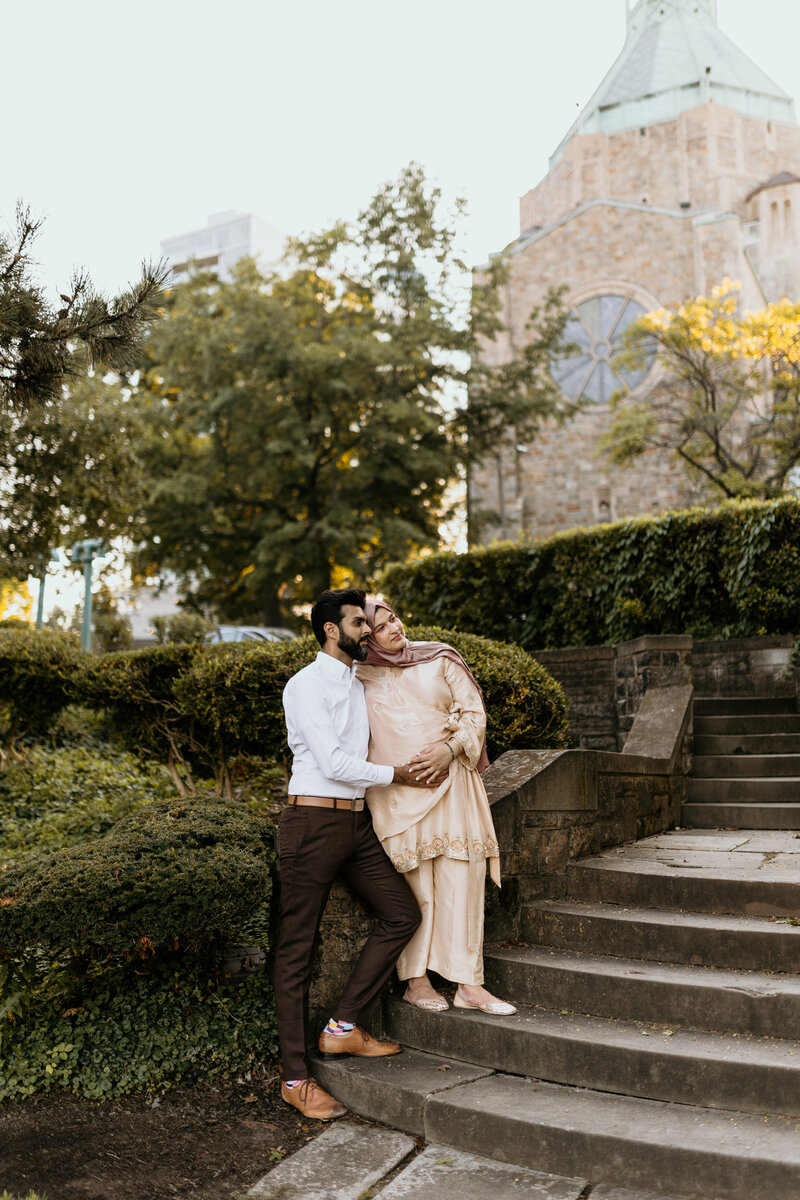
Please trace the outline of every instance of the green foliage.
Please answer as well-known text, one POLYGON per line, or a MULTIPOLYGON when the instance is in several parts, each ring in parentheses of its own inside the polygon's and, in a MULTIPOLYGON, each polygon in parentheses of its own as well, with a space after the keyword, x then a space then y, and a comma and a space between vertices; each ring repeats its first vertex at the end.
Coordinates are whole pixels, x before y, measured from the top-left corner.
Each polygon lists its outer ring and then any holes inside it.
POLYGON ((220 940, 269 896, 273 828, 242 806, 208 799, 170 800, 140 806, 118 821, 103 837, 50 854, 29 858, 7 867, 0 876, 0 955, 7 958, 36 946, 51 954, 70 953, 94 958, 114 954, 148 956, 155 951, 181 947, 203 949, 220 940))
POLYGON ((12 762, 0 774, 0 869, 12 860, 57 850, 104 835, 125 815, 157 799, 167 799, 173 792, 171 781, 163 767, 106 745, 101 750, 90 745, 78 744, 55 749, 38 745, 31 747, 26 754, 24 763, 12 762))
POLYGON ((673 311, 662 309, 642 316, 628 327, 618 365, 638 372, 655 356, 658 369, 647 388, 631 394, 624 388, 611 400, 612 424, 599 443, 614 463, 625 465, 646 452, 671 453, 695 479, 704 481, 717 498, 720 492, 730 498, 774 498, 785 492, 788 475, 800 460, 800 304, 784 298, 756 312, 742 311, 737 294, 741 286, 726 279, 707 296, 687 300, 673 311))
POLYGON ((265 972, 257 971, 237 982, 225 977, 191 956, 176 955, 166 960, 140 964, 135 973, 128 964, 112 961, 95 964, 83 975, 55 966, 42 973, 32 988, 26 1012, 8 1022, 0 1064, 0 1100, 20 1098, 56 1087, 93 1099, 118 1098, 142 1089, 149 1094, 166 1091, 170 1086, 200 1078, 212 1079, 258 1068, 277 1054, 273 993, 265 972))
POLYGON ((699 638, 729 638, 793 632, 800 627, 800 502, 792 497, 770 502, 730 502, 716 509, 695 509, 566 532, 532 545, 502 544, 462 554, 439 554, 386 570, 382 587, 404 615, 515 642, 533 649, 620 642, 645 634, 689 634, 699 638))
MULTIPOLYGON (((0 566, 5 564, 17 574, 40 576, 54 547, 68 546, 83 538, 101 538, 107 545, 113 537, 128 535, 144 498, 141 415, 127 390, 117 378, 84 374, 75 376, 57 404, 35 407, 23 413, 0 410, 0 474, 4 479, 0 533, 0 566)), ((98 612, 102 611, 103 595, 98 597, 98 612)))
POLYGON ((151 435, 146 442, 150 495, 142 513, 145 539, 136 563, 143 572, 173 570, 194 603, 230 619, 277 625, 293 606, 348 578, 370 581, 389 559, 438 543, 440 522, 449 511, 448 486, 471 453, 468 435, 482 433, 483 423, 452 404, 474 385, 475 408, 503 427, 536 411, 539 419, 553 411, 560 394, 541 382, 564 319, 556 298, 549 299, 541 338, 534 335, 517 363, 495 369, 481 351, 504 333, 501 298, 502 267, 495 262, 474 292, 472 312, 467 309, 466 267, 456 251, 462 207, 450 214, 420 168, 413 164, 381 189, 357 219, 291 245, 292 274, 261 274, 252 262, 239 264, 231 282, 199 274, 169 295, 166 314, 147 346, 151 364, 139 397, 151 435))
POLYGON ((49 306, 43 290, 36 285, 31 251, 41 225, 22 204, 18 205, 14 233, 0 233, 0 407, 22 411, 59 400, 63 381, 88 363, 125 370, 136 365, 136 357, 143 333, 156 317, 161 288, 169 270, 144 265, 141 281, 127 293, 109 301, 94 290, 86 274, 76 273, 56 312, 49 306))
POLYGON ((41 736, 46 733, 62 709, 75 698, 80 668, 86 657, 76 640, 70 636, 46 630, 27 630, 7 628, 0 631, 0 737, 13 749, 15 742, 24 736, 41 736))
POLYGON ((215 622, 199 614, 188 612, 179 612, 168 615, 158 615, 153 618, 152 624, 157 644, 178 643, 201 643, 205 641, 206 637, 215 627, 215 622))
POLYGON ((209 649, 196 644, 180 643, 102 656, 87 661, 81 674, 80 698, 87 706, 105 709, 110 715, 120 738, 129 749, 155 757, 166 763, 179 792, 193 790, 186 774, 186 753, 193 743, 193 722, 176 702, 173 689, 177 677, 189 666, 195 655, 209 649))
POLYGON ((522 649, 468 633, 459 633, 432 626, 412 626, 407 633, 413 641, 446 641, 460 653, 480 684, 487 709, 487 751, 492 760, 508 750, 528 748, 561 748, 570 745, 566 698, 560 685, 522 649))

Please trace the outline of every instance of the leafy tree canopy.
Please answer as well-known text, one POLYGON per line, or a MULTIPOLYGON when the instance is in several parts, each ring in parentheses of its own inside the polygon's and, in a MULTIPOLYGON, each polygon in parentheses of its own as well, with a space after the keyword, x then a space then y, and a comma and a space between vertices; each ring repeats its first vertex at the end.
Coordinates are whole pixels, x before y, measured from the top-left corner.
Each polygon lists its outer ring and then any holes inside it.
POLYGON ((755 312, 740 313, 738 305, 738 285, 727 279, 707 297, 700 296, 672 310, 662 309, 645 315, 629 327, 624 358, 630 366, 643 366, 648 350, 656 349, 656 379, 643 397, 632 397, 620 392, 613 400, 614 420, 601 445, 615 463, 626 464, 651 449, 670 449, 694 472, 728 497, 775 497, 785 490, 788 472, 800 461, 800 304, 784 299, 755 312))
POLYGON ((0 571, 21 578, 40 574, 49 560, 50 550, 87 537, 98 537, 107 542, 115 536, 131 534, 135 516, 144 498, 141 447, 143 435, 140 412, 118 379, 86 374, 73 377, 58 402, 30 408, 22 412, 0 409, 0 571))
POLYGON ((460 400, 474 380, 481 405, 485 404, 495 369, 494 403, 507 414, 525 392, 528 409, 541 403, 541 356, 532 355, 513 373, 483 365, 479 349, 502 334, 500 295, 504 267, 495 263, 478 289, 470 312, 469 276, 455 249, 461 206, 445 213, 439 193, 413 164, 380 190, 356 221, 291 244, 287 274, 264 274, 251 262, 241 263, 230 283, 200 273, 169 296, 165 320, 154 329, 148 348, 150 366, 140 399, 149 425, 147 534, 137 559, 142 572, 175 571, 192 602, 228 618, 278 622, 282 605, 307 600, 323 588, 351 577, 371 581, 386 562, 437 544, 439 524, 448 512, 447 487, 470 455, 471 421, 460 400))

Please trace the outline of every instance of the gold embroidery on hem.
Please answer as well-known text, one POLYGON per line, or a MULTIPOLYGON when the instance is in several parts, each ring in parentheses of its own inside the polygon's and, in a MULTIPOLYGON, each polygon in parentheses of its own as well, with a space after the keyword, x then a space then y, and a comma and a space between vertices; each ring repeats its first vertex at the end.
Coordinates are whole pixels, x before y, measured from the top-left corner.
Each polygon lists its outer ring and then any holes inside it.
POLYGON ((466 835, 458 835, 451 838, 448 834, 435 836, 427 842, 418 843, 416 847, 407 847, 401 851, 394 851, 390 853, 391 860, 397 872, 404 873, 417 868, 422 861, 442 856, 461 861, 478 860, 499 857, 499 847, 495 838, 482 839, 474 838, 470 847, 466 835))

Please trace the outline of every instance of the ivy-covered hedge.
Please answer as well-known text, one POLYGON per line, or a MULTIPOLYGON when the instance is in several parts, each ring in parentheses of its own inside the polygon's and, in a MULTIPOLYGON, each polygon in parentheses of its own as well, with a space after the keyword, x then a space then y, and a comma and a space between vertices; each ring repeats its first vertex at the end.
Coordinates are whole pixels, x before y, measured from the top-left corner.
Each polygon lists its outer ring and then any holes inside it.
POLYGON ((800 501, 792 497, 770 502, 751 501, 727 503, 715 509, 696 509, 572 530, 530 545, 505 543, 460 554, 440 554, 386 569, 382 587, 405 618, 432 622, 537 649, 622 642, 646 634, 689 634, 697 638, 729 638, 798 632, 800 622, 800 501))
POLYGON ((90 957, 143 955, 185 948, 202 951, 244 922, 268 899, 271 885, 270 870, 274 852, 272 827, 242 805, 194 798, 188 801, 173 799, 144 805, 120 820, 105 836, 52 853, 12 863, 0 874, 0 960, 37 947, 51 955, 68 954, 90 957))

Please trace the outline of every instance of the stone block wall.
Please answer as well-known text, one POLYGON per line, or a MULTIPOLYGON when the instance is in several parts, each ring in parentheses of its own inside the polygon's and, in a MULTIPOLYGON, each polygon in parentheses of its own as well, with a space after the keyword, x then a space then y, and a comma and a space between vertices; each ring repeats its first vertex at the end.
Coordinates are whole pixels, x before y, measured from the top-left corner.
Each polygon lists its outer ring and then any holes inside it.
POLYGON ((575 744, 582 749, 622 750, 647 690, 691 683, 697 696, 710 697, 746 695, 797 697, 799 684, 788 670, 793 638, 789 635, 734 640, 696 641, 685 635, 646 636, 617 646, 586 647, 532 652, 534 656, 562 686, 570 703, 570 723, 575 744))
POLYGON ((793 642, 791 634, 747 639, 699 641, 694 642, 691 653, 692 676, 696 694, 704 696, 731 696, 754 695, 791 698, 797 695, 795 679, 787 670, 793 642))

